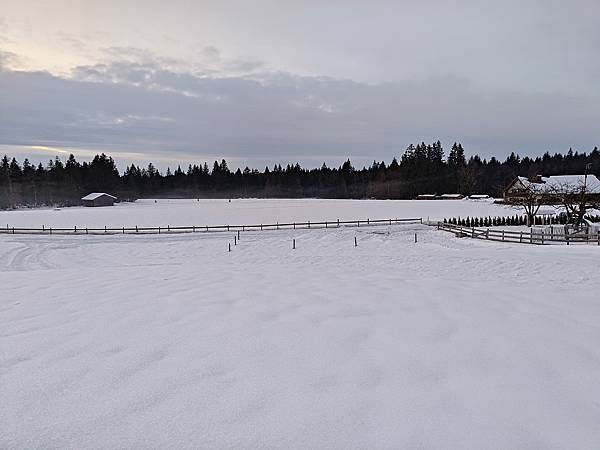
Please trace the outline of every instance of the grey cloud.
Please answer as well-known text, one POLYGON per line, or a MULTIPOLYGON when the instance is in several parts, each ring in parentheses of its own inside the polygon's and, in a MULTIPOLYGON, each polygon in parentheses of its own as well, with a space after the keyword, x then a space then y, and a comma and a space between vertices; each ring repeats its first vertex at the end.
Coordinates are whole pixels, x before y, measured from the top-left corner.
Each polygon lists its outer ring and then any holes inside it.
POLYGON ((21 62, 21 58, 16 54, 12 52, 0 50, 0 71, 4 68, 8 68, 21 62))
POLYGON ((64 79, 45 73, 0 71, 0 144, 53 145, 152 152, 178 160, 180 154, 221 155, 241 161, 294 161, 314 165, 323 160, 338 162, 348 157, 360 163, 398 156, 410 142, 440 140, 448 144, 460 140, 470 152, 501 156, 513 151, 532 153, 563 150, 571 146, 586 151, 599 144, 595 118, 600 117, 599 98, 559 94, 526 94, 515 91, 483 91, 461 77, 439 77, 417 82, 369 84, 323 77, 303 77, 282 73, 265 73, 249 77, 216 77, 171 71, 150 59, 144 63, 122 62, 77 68, 72 79, 64 79))

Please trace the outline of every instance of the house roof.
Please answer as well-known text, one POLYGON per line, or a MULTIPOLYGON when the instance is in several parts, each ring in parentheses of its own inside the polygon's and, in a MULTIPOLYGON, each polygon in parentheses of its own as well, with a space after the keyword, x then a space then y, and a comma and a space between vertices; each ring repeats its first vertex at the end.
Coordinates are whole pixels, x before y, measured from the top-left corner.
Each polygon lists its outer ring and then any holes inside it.
POLYGON ((585 175, 565 175, 545 177, 541 177, 541 182, 532 182, 525 177, 518 177, 518 181, 523 185, 525 189, 530 189, 541 194, 559 191, 578 189, 585 185, 588 193, 596 194, 600 194, 600 180, 594 175, 587 175, 587 185, 585 179, 585 175))
POLYGON ((81 198, 81 200, 94 200, 102 196, 106 196, 110 197, 115 200, 117 199, 116 197, 106 193, 91 193, 81 198))

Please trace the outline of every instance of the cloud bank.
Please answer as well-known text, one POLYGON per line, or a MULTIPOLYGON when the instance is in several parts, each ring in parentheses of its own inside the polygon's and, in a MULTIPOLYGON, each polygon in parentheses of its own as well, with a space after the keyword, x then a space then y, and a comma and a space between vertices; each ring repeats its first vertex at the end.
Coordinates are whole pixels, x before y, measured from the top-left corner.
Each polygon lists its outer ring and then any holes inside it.
POLYGON ((134 49, 112 49, 119 52, 119 61, 74 68, 70 77, 63 78, 43 72, 21 72, 0 67, 0 144, 58 146, 136 151, 168 155, 175 161, 183 155, 221 155, 251 162, 296 161, 315 164, 321 161, 339 161, 349 156, 359 160, 388 159, 400 154, 409 143, 424 140, 461 141, 469 150, 486 156, 507 154, 512 151, 531 153, 566 149, 572 146, 585 151, 598 144, 597 120, 600 116, 598 97, 545 93, 527 94, 514 91, 482 91, 465 79, 450 77, 429 78, 423 81, 369 84, 323 77, 303 77, 282 73, 260 73, 261 63, 243 65, 244 75, 221 77, 216 69, 193 71, 175 61, 162 60, 145 51, 134 49))

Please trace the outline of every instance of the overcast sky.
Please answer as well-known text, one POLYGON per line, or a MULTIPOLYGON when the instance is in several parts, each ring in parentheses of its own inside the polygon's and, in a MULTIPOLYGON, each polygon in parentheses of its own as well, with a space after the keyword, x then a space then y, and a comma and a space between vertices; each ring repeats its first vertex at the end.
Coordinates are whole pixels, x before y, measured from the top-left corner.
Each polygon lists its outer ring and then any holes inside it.
POLYGON ((225 157, 235 166, 298 162, 307 166, 338 165, 348 156, 358 165, 401 155, 408 144, 440 139, 448 149, 454 141, 461 141, 468 152, 503 158, 513 150, 527 155, 572 148, 587 152, 600 142, 600 1, 432 1, 216 1, 0 0, 0 152, 43 159, 72 152, 85 159, 99 151, 110 153, 121 162, 156 163, 160 167, 225 157))

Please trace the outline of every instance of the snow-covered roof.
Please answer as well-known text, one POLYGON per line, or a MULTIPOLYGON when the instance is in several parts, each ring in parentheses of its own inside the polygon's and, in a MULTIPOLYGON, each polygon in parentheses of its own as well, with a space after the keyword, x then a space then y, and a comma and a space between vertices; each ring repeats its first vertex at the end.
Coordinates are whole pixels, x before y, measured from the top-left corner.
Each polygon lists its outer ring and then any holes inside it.
POLYGON ((441 197, 444 198, 463 198, 463 195, 461 194, 442 194, 441 197))
POLYGON ((91 193, 81 198, 81 200, 94 200, 102 196, 107 196, 113 198, 115 201, 117 198, 109 194, 105 193, 91 193))
POLYGON ((474 199, 485 199, 489 198, 489 195, 485 194, 473 194, 469 196, 469 198, 474 199))
POLYGON ((541 177, 541 182, 532 182, 525 177, 518 177, 519 182, 527 189, 530 189, 536 192, 543 193, 553 192, 567 190, 579 189, 585 185, 587 193, 600 194, 600 180, 594 175, 587 175, 587 185, 585 179, 585 175, 558 175, 560 176, 541 177))

